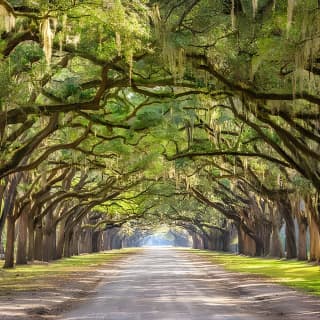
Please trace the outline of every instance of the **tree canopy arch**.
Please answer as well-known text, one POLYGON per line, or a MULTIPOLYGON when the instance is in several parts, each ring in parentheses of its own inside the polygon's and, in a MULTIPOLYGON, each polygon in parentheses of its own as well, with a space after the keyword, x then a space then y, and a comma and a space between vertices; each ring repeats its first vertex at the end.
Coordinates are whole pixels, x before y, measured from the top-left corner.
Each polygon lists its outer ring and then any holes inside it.
POLYGON ((210 1, 205 0, 171 1, 100 1, 52 1, 2 0, 0 4, 1 55, 0 96, 0 193, 1 199, 0 232, 6 243, 6 267, 12 267, 14 262, 15 229, 18 230, 17 264, 30 260, 49 260, 99 248, 103 234, 112 233, 119 243, 126 232, 139 234, 139 227, 163 223, 186 229, 199 245, 214 249, 213 239, 221 239, 219 249, 228 250, 228 236, 237 233, 240 252, 252 255, 284 255, 279 232, 285 225, 285 249, 287 258, 307 259, 306 240, 307 226, 310 231, 310 260, 320 260, 319 191, 320 187, 319 114, 320 23, 318 1, 306 0, 282 2, 272 0, 210 1))

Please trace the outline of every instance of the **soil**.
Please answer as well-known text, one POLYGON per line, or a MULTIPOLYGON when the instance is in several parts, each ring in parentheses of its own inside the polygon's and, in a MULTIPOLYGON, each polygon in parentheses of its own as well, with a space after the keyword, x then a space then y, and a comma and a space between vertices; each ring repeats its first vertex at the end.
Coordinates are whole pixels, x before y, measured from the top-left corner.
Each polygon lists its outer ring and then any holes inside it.
POLYGON ((117 273, 117 264, 119 260, 90 268, 90 272, 86 271, 73 272, 65 276, 51 276, 45 277, 35 280, 39 285, 39 289, 35 290, 5 291, 0 291, 0 320, 27 320, 31 319, 36 320, 53 319, 58 315, 68 310, 86 298, 95 293, 95 289, 102 280, 106 281, 108 277, 117 273))

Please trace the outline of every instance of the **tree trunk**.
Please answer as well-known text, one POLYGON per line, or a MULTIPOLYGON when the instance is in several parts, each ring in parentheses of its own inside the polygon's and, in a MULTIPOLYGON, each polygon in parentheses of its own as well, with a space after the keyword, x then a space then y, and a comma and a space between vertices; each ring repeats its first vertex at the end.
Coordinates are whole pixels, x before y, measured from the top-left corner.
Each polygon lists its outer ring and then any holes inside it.
POLYGON ((206 234, 207 240, 208 249, 212 251, 219 249, 217 248, 217 244, 218 236, 216 230, 212 229, 206 234))
POLYGON ((240 254, 244 254, 244 244, 243 233, 239 225, 237 225, 237 229, 238 241, 238 253, 240 254))
POLYGON ((16 264, 19 265, 27 264, 27 250, 28 230, 28 212, 30 208, 31 207, 26 207, 21 214, 18 221, 19 225, 18 240, 17 251, 16 264))
POLYGON ((272 203, 269 207, 270 214, 271 220, 271 230, 270 245, 269 256, 279 258, 283 258, 284 254, 280 238, 280 231, 282 223, 282 219, 278 211, 276 210, 277 206, 272 203))
POLYGON ((103 233, 105 233, 104 240, 104 250, 111 250, 111 237, 110 232, 111 231, 107 230, 103 233))
MULTIPOLYGON (((250 256, 255 256, 257 251, 256 250, 256 243, 248 234, 244 232, 241 226, 238 229, 238 237, 239 249, 239 253, 242 254, 250 256)), ((261 246, 257 247, 260 248, 261 248, 261 246)))
POLYGON ((47 261, 48 262, 56 259, 56 243, 55 230, 48 230, 50 231, 45 231, 43 237, 43 246, 42 250, 43 254, 43 261, 47 261))
POLYGON ((48 262, 49 261, 54 260, 56 257, 56 226, 53 219, 53 211, 49 211, 44 219, 43 232, 43 241, 42 246, 43 246, 42 250, 43 254, 43 260, 48 262))
POLYGON ((98 252, 99 250, 99 240, 100 232, 98 231, 93 231, 92 236, 92 252, 98 252))
POLYGON ((307 219, 305 218, 301 217, 298 219, 299 225, 299 231, 298 250, 298 260, 307 260, 307 226, 308 228, 307 219))
POLYGON ((201 239, 202 237, 203 249, 207 250, 210 249, 209 242, 210 242, 207 234, 203 233, 202 232, 201 239))
POLYGON ((252 255, 257 256, 263 256, 264 250, 264 244, 262 240, 258 239, 252 239, 254 242, 254 246, 252 243, 251 245, 252 249, 251 250, 254 254, 252 255))
MULTIPOLYGON (((119 229, 116 229, 114 235, 112 239, 112 248, 115 249, 121 249, 122 247, 122 243, 121 238, 118 233, 119 229)), ((99 238, 100 241, 101 238, 99 233, 99 235, 100 240, 99 238)))
POLYGON ((320 262, 320 236, 319 229, 316 218, 313 213, 310 213, 309 223, 310 239, 310 261, 313 261, 320 262))
POLYGON ((285 222, 286 228, 285 227, 286 243, 286 257, 289 259, 297 258, 297 247, 296 242, 295 227, 290 201, 287 199, 281 199, 281 201, 279 204, 280 212, 285 222))
POLYGON ((193 248, 196 249, 204 249, 202 238, 201 239, 197 232, 192 232, 193 248))
POLYGON ((66 219, 64 219, 59 223, 58 227, 56 227, 58 231, 58 237, 56 251, 56 258, 58 259, 62 258, 63 254, 65 239, 66 219))
POLYGON ((272 227, 272 231, 270 243, 270 250, 269 254, 271 257, 282 258, 284 255, 282 245, 280 239, 279 228, 277 225, 273 225, 272 227))
POLYGON ((34 256, 35 260, 42 261, 43 259, 43 234, 42 223, 41 221, 37 223, 35 227, 34 248, 34 256))
POLYGON ((13 216, 8 214, 7 219, 7 238, 6 242, 5 259, 4 268, 13 268, 14 266, 14 249, 15 229, 15 220, 13 216))
POLYGON ((22 175, 21 173, 17 173, 19 174, 14 174, 6 179, 8 185, 4 192, 1 187, 1 195, 3 195, 4 207, 3 205, 2 213, 0 217, 0 233, 2 233, 8 215, 14 216, 13 215, 15 201, 17 194, 17 188, 18 184, 21 179, 22 175))
POLYGON ((80 252, 83 253, 83 252, 90 253, 92 252, 92 230, 86 229, 86 230, 82 232, 80 244, 81 250, 80 252))
MULTIPOLYGON (((122 246, 123 248, 127 248, 128 246, 128 240, 125 235, 124 238, 122 240, 122 246)), ((176 239, 175 237, 174 246, 177 246, 176 239)))
POLYGON ((80 233, 80 229, 78 225, 74 228, 74 230, 72 240, 72 250, 71 255, 79 255, 79 245, 80 233))
POLYGON ((263 251, 262 254, 264 256, 268 256, 270 253, 270 245, 272 230, 272 225, 271 221, 266 222, 265 220, 262 226, 263 251))
POLYGON ((29 216, 28 219, 28 261, 33 261, 34 259, 34 223, 33 216, 29 216))
POLYGON ((70 257, 71 255, 71 243, 73 234, 72 231, 66 230, 64 238, 63 255, 63 257, 70 257))
POLYGON ((230 250, 230 235, 229 231, 225 231, 222 235, 222 251, 229 252, 230 250))
MULTIPOLYGON (((5 218, 3 216, 2 207, 3 201, 5 189, 5 185, 1 184, 0 185, 0 217, 0 255, 4 254, 4 249, 2 240, 3 238, 2 239, 3 232, 2 234, 1 220, 5 218)), ((1 179, 0 181, 1 183, 1 179)))
POLYGON ((115 243, 116 229, 114 228, 110 230, 110 236, 111 250, 114 249, 115 249, 115 243))

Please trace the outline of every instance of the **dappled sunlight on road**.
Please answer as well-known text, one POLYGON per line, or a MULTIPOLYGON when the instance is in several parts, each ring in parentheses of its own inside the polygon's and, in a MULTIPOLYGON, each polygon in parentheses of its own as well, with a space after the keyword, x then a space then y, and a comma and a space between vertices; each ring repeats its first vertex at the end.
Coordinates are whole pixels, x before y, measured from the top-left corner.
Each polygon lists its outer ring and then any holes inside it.
POLYGON ((214 266, 208 262, 190 259, 190 255, 168 248, 147 248, 144 252, 124 262, 120 267, 119 273, 108 279, 107 283, 99 286, 96 295, 83 305, 60 318, 65 320, 88 319, 100 319, 119 320, 124 319, 169 320, 179 319, 183 320, 194 319, 200 320, 221 319, 240 320, 261 319, 259 315, 243 308, 247 302, 241 298, 235 288, 236 284, 230 285, 226 273, 220 270, 216 270, 216 276, 210 276, 209 271, 214 270, 214 266))
POLYGON ((32 292, 27 295, 23 292, 14 296, 1 297, 0 308, 0 320, 57 319, 55 315, 63 310, 71 310, 59 316, 59 320, 92 320, 96 319, 119 320, 220 320, 258 320, 262 319, 275 320, 309 320, 320 319, 319 298, 300 293, 292 289, 272 283, 258 277, 226 271, 221 267, 186 250, 180 250, 168 248, 146 248, 116 264, 110 264, 92 274, 76 277, 76 285, 68 286, 68 284, 55 291, 54 285, 47 283, 44 291, 32 292), (93 284, 98 282, 102 276, 103 280, 93 291, 93 284), (84 292, 81 288, 87 284, 89 289, 84 292), (54 305, 59 306, 56 311, 54 305))
MULTIPOLYGON (((37 316, 42 315, 48 316, 56 311, 51 308, 70 301, 76 296, 79 300, 83 294, 83 284, 91 285, 101 279, 101 272, 106 277, 110 275, 115 275, 117 271, 113 268, 96 271, 96 275, 91 275, 87 277, 83 277, 76 279, 79 286, 75 285, 69 286, 60 286, 58 291, 53 282, 44 286, 40 285, 37 291, 26 292, 23 286, 21 292, 15 292, 13 295, 9 294, 0 297, 0 320, 14 320, 21 319, 25 320, 34 319, 38 319, 37 316)), ((55 282, 56 286, 59 282, 63 281, 67 284, 69 283, 65 280, 57 278, 55 282)), ((77 277, 77 275, 73 273, 72 278, 77 277)))

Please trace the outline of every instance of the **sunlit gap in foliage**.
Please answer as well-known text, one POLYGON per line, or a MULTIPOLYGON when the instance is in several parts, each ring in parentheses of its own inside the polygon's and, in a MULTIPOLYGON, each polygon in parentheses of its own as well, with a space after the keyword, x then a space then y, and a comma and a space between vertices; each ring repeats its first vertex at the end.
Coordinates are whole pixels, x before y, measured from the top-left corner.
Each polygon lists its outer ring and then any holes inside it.
POLYGON ((163 246, 184 247, 190 247, 192 244, 192 240, 189 234, 184 229, 180 228, 173 228, 169 226, 165 225, 161 225, 155 229, 148 235, 143 238, 142 242, 142 246, 146 246, 159 247, 163 246))

